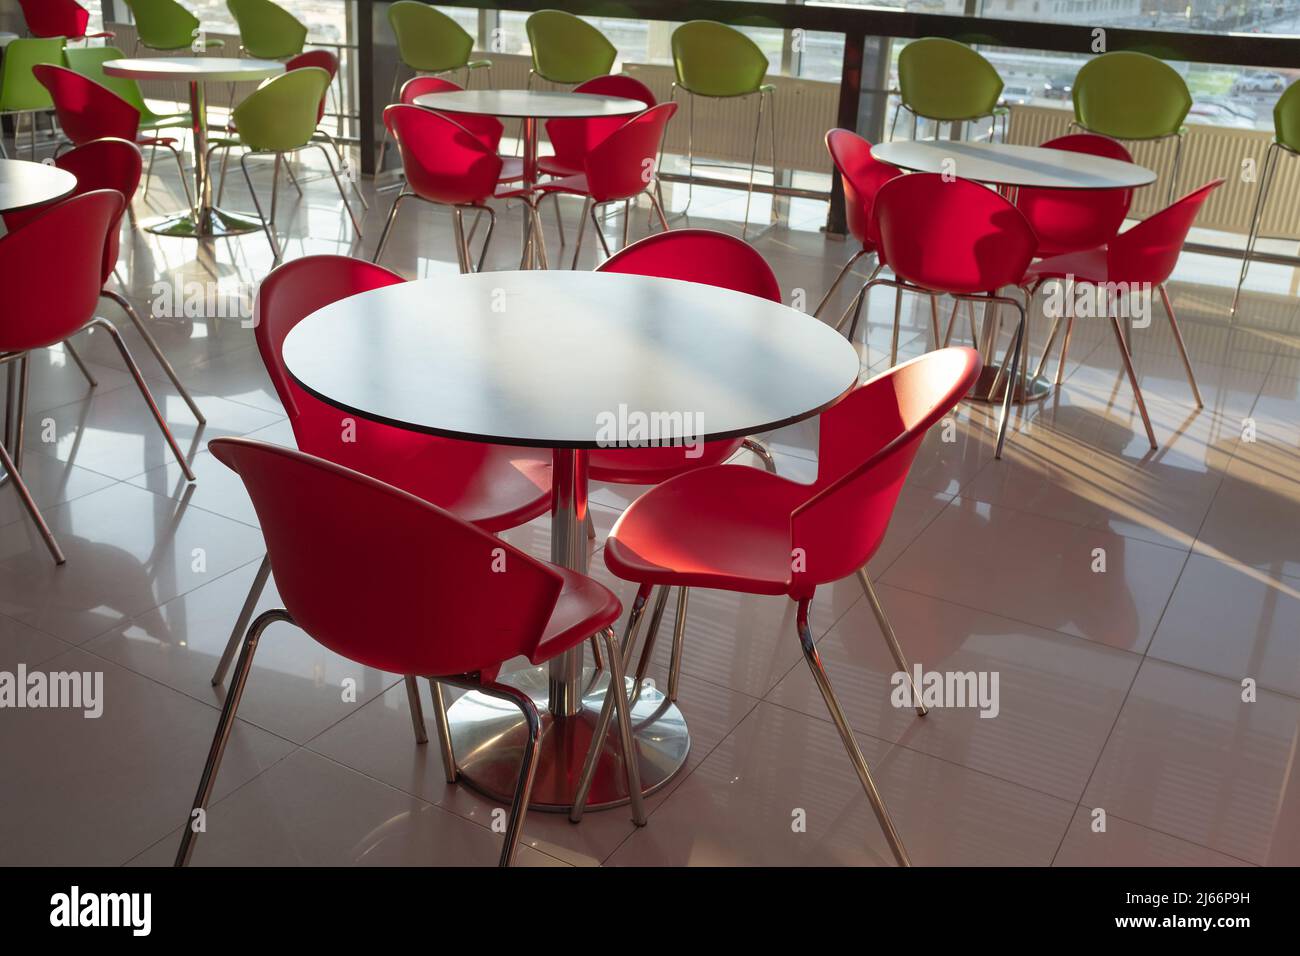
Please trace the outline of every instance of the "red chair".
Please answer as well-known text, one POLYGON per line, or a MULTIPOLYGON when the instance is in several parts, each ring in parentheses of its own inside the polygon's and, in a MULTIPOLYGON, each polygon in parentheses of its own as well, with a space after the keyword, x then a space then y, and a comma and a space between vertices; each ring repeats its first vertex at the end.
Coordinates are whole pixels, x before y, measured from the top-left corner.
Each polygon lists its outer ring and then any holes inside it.
MULTIPOLYGON (((585 160, 592 150, 626 122, 626 117, 602 117, 589 119, 550 119, 544 124, 547 136, 554 151, 553 155, 538 158, 538 167, 542 172, 559 177, 585 173, 585 160)), ((647 86, 631 76, 617 74, 594 78, 576 86, 572 92, 639 100, 649 109, 657 105, 656 97, 647 86)))
MULTIPOLYGON (((216 439, 208 445, 214 456, 238 473, 254 503, 284 608, 264 612, 250 627, 197 790, 193 810, 206 809, 259 641, 267 626, 278 621, 295 624, 328 649, 366 667, 397 673, 422 675, 486 694, 521 709, 529 729, 499 864, 506 867, 513 861, 530 797, 541 733, 541 720, 529 695, 497 680, 502 663, 521 655, 540 665, 600 632, 616 673, 622 674, 620 649, 611 627, 622 611, 616 595, 589 577, 542 562, 422 499, 363 474, 298 451, 242 439, 216 439), (503 553, 511 572, 495 572, 503 553), (342 514, 363 520, 339 520, 342 514)), ((624 760, 635 822, 645 823, 637 760, 624 760)), ((634 753, 625 697, 614 694, 624 755, 634 753)), ((174 864, 188 863, 196 835, 190 814, 174 864)))
MULTIPOLYGON (((492 533, 507 530, 547 513, 550 505, 550 452, 438 438, 355 417, 345 431, 339 411, 302 389, 286 370, 282 355, 283 341, 293 327, 310 314, 341 298, 405 281, 398 274, 361 260, 332 255, 317 255, 291 261, 275 269, 260 285, 255 305, 255 337, 265 367, 288 416, 298 447, 304 452, 334 462, 400 488, 492 533)), ((211 682, 221 684, 269 575, 270 563, 264 559, 211 682)))
POLYGON ((163 146, 171 151, 177 163, 181 181, 189 204, 193 205, 183 161, 176 147, 177 139, 169 137, 141 136, 139 127, 141 114, 134 106, 107 88, 79 73, 60 66, 40 64, 31 68, 37 79, 50 92, 61 129, 74 146, 78 146, 102 138, 124 139, 139 146, 163 146))
MULTIPOLYGON (((1097 247, 1105 244, 1117 235, 1129 211, 1133 193, 1132 189, 1082 190, 1020 188, 1014 200, 1039 239, 1037 256, 1046 257, 1097 247)), ((1089 133, 1063 136, 1043 143, 1043 147, 1113 159, 1131 163, 1133 157, 1123 145, 1108 137, 1089 133)))
MULTIPOLYGON (((605 261, 596 271, 651 276, 689 281, 730 289, 776 302, 782 302, 780 286, 769 265, 751 245, 733 235, 705 229, 684 229, 658 233, 627 246, 605 261)), ((775 463, 769 450, 755 438, 709 441, 693 451, 697 457, 689 457, 681 447, 593 449, 588 456, 588 472, 591 480, 617 484, 656 485, 686 471, 724 463, 743 447, 760 457, 769 472, 775 473, 775 463)), ((679 592, 667 696, 672 702, 677 700, 682 637, 689 591, 683 587, 679 592)), ((634 687, 639 688, 647 670, 669 594, 669 588, 662 588, 656 600, 643 653, 638 664, 634 687)))
MULTIPOLYGON (((1047 279, 1073 277, 1073 282, 1142 291, 1151 285, 1158 288, 1197 408, 1204 406, 1165 284, 1175 267, 1188 233, 1201 207, 1212 192, 1225 182, 1217 179, 1180 198, 1171 205, 1115 237, 1104 246, 1052 257, 1035 263, 1029 270, 1024 281, 1031 295, 1047 279)), ((1158 447, 1132 363, 1130 345, 1125 340, 1111 296, 1106 296, 1107 311, 1152 449, 1158 447)), ((1056 381, 1060 383, 1074 317, 1071 310, 1066 310, 1066 327, 1056 381)), ((1061 320, 1059 315, 1053 324, 1038 371, 1042 370, 1056 337, 1061 320)))
POLYGON ((90 13, 73 0, 19 0, 30 34, 36 37, 64 37, 70 40, 87 40, 91 38, 115 38, 115 33, 106 31, 86 34, 90 13))
MULTIPOLYGON (((452 120, 471 132, 493 151, 498 151, 505 127, 497 118, 485 115, 465 114, 449 115, 452 120)), ((416 98, 430 93, 453 92, 463 90, 457 83, 435 76, 416 76, 404 83, 400 92, 400 103, 414 106, 416 98)), ((522 158, 502 156, 502 167, 498 181, 503 183, 520 181, 524 178, 522 158)))
MULTIPOLYGON (((961 179, 947 179, 941 174, 917 173, 894 178, 879 188, 873 208, 874 231, 883 261, 892 269, 895 279, 872 278, 863 286, 863 297, 876 284, 931 296, 933 331, 937 341, 939 336, 936 296, 945 293, 958 300, 986 303, 986 322, 992 319, 994 326, 986 336, 990 357, 997 344, 997 305, 1015 308, 1020 318, 1010 347, 991 385, 989 395, 996 395, 1005 375, 1007 380, 998 429, 995 456, 1001 459, 1014 389, 1025 388, 1023 355, 1028 353, 1026 310, 1019 300, 996 294, 1003 286, 1021 287, 1038 240, 1018 209, 999 194, 979 184, 961 179)), ((899 319, 896 307, 893 335, 895 361, 899 334, 899 319)), ((953 330, 950 322, 945 343, 953 330)))
MULTIPOLYGON (((489 223, 477 266, 481 271, 495 227, 495 212, 486 202, 507 195, 496 191, 503 173, 504 163, 495 148, 459 122, 435 111, 408 104, 395 104, 385 108, 383 121, 399 146, 406 183, 395 199, 379 241, 373 261, 377 263, 381 258, 400 205, 408 197, 453 208, 458 261, 462 274, 475 271, 462 219, 463 210, 470 209, 489 214, 489 223)), ((541 230, 530 228, 536 217, 536 209, 529 204, 529 227, 525 245, 541 230)))
MULTIPOLYGON (((652 489, 635 501, 616 522, 604 550, 606 565, 616 577, 639 584, 628 627, 627 649, 630 654, 649 592, 654 585, 710 588, 745 593, 788 596, 797 603, 797 631, 805 658, 898 863, 909 866, 909 859, 819 659, 808 617, 816 587, 856 573, 869 600, 900 672, 911 671, 864 567, 880 545, 917 448, 929 428, 952 409, 978 379, 982 365, 974 349, 941 349, 892 368, 861 386, 820 417, 818 479, 809 486, 744 466, 723 465, 687 472, 652 489)), ((608 701, 596 727, 596 739, 602 739, 610 718, 608 701)), ((579 820, 584 806, 578 801, 570 817, 579 820)), ((917 713, 926 711, 915 695, 917 713)), ((577 792, 586 793, 586 778, 577 792)))
MULTIPOLYGON (((111 189, 123 194, 128 211, 142 175, 142 156, 137 146, 124 139, 106 138, 85 143, 57 157, 53 164, 72 173, 78 179, 73 196, 103 189, 111 189)), ((106 287, 101 289, 101 295, 112 300, 123 310, 199 423, 204 425, 206 418, 132 304, 125 296, 106 287)), ((110 226, 103 256, 101 282, 106 286, 117 264, 120 244, 120 215, 110 226)), ((48 206, 4 215, 5 227, 12 231, 40 215, 48 206)), ((98 383, 68 340, 62 344, 93 388, 98 383)))
POLYGON ((27 352, 56 345, 92 325, 105 329, 113 340, 188 481, 195 479, 117 328, 94 313, 102 288, 102 269, 109 232, 119 220, 125 204, 121 193, 105 189, 79 195, 54 205, 18 229, 0 238, 0 285, 6 292, 4 320, 0 325, 0 360, 20 362, 15 461, 4 451, 2 464, 15 481, 15 487, 57 564, 66 559, 19 477, 28 373, 27 352))
MULTIPOLYGON (((852 131, 838 128, 829 131, 825 138, 826 145, 843 186, 846 217, 849 232, 861 246, 842 268, 814 312, 819 316, 854 264, 865 255, 876 254, 877 266, 870 278, 877 276, 881 266, 879 251, 871 231, 873 223, 872 210, 876 195, 885 183, 902 174, 898 168, 874 159, 871 154, 872 144, 852 131)), ((860 291, 848 308, 853 311, 855 328, 865 294, 860 291)), ((849 313, 847 309, 839 324, 843 324, 849 313)))
MULTIPOLYGON (((598 208, 610 203, 631 200, 644 193, 648 196, 664 231, 669 229, 665 215, 655 193, 655 165, 666 126, 676 110, 676 103, 664 103, 649 109, 626 121, 591 150, 584 158, 584 173, 566 176, 503 195, 524 197, 533 210, 542 196, 554 193, 582 196, 585 201, 575 246, 572 268, 577 267, 586 220, 589 215, 607 257, 610 251, 596 215, 598 208)), ((625 216, 624 234, 626 241, 627 221, 625 216)))

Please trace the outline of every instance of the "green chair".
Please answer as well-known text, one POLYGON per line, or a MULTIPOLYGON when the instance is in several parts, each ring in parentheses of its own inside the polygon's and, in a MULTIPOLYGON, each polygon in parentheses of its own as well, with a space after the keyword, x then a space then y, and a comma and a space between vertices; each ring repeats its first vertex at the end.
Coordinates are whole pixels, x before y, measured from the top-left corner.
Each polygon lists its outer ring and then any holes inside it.
MULTIPOLYGON (((15 150, 19 149, 18 117, 26 114, 30 119, 32 160, 36 159, 36 113, 53 110, 53 103, 48 90, 33 76, 32 67, 40 64, 63 65, 64 37, 22 38, 11 41, 5 48, 0 70, 0 116, 9 115, 14 117, 15 150)), ((0 157, 8 156, 0 136, 0 157)))
POLYGON ((611 73, 618 51, 600 30, 575 15, 559 10, 543 10, 531 14, 526 20, 526 30, 530 43, 532 62, 528 82, 530 89, 534 75, 561 85, 575 85, 611 73))
MULTIPOLYGON (((776 180, 776 159, 774 97, 775 87, 764 82, 769 63, 767 57, 752 39, 738 30, 717 22, 697 20, 684 23, 673 32, 670 43, 676 72, 670 98, 675 102, 679 87, 688 94, 688 167, 692 180, 695 164, 693 142, 695 97, 724 98, 757 96, 757 109, 742 238, 746 237, 765 99, 768 103, 773 186, 776 180)), ((688 185, 687 210, 690 204, 692 188, 688 185)))
POLYGON ((1278 158, 1283 151, 1293 156, 1300 155, 1300 81, 1288 86, 1274 107, 1275 138, 1269 146, 1259 174, 1259 182, 1238 284, 1231 304, 1230 315, 1235 315, 1240 294, 1257 241, 1268 192, 1273 180, 1278 158))
MULTIPOLYGON (((140 46, 157 51, 173 51, 191 49, 201 27, 200 19, 175 0, 123 0, 132 14, 136 30, 136 51, 140 46)), ((223 39, 204 39, 205 48, 212 49, 225 47, 223 39)))
MULTIPOLYGON (((103 67, 106 62, 124 57, 124 52, 114 46, 65 48, 64 56, 67 67, 107 88, 137 109, 140 114, 140 132, 145 135, 165 129, 189 129, 193 123, 189 111, 166 114, 155 113, 146 104, 136 80, 106 74, 103 67)), ((147 198, 157 146, 155 143, 151 148, 143 195, 147 198)), ((185 173, 182 169, 182 183, 185 173)))
POLYGON ((303 52, 308 28, 288 12, 270 0, 227 0, 227 6, 239 30, 241 51, 251 57, 263 59, 285 59, 303 52))
POLYGON ((1175 145, 1167 202, 1173 202, 1180 169, 1183 140, 1186 130, 1183 123, 1192 105, 1192 98, 1183 77, 1164 61, 1143 53, 1127 51, 1104 53, 1085 63, 1076 76, 1072 91, 1075 118, 1071 127, 1125 141, 1174 140, 1175 145))
POLYGON ((233 117, 237 135, 223 137, 209 146, 209 160, 214 151, 242 147, 246 150, 240 157, 241 169, 277 262, 283 255, 274 231, 274 223, 280 167, 284 157, 309 148, 319 149, 326 161, 359 238, 361 234, 361 225, 348 200, 342 183, 326 145, 314 139, 320 105, 331 79, 329 72, 318 67, 305 67, 284 73, 267 80, 235 108, 233 117), (274 156, 274 165, 269 216, 265 213, 254 189, 247 161, 251 156, 274 156))
MULTIPOLYGON (((398 62, 395 66, 389 104, 398 102, 399 82, 403 65, 416 74, 438 75, 464 69, 463 87, 469 88, 472 71, 480 69, 486 70, 486 85, 491 88, 491 60, 470 60, 475 39, 454 19, 429 5, 415 0, 400 0, 389 6, 387 16, 397 42, 398 62)), ((389 134, 386 128, 379 150, 377 169, 382 171, 389 134)))
POLYGON ((898 66, 899 102, 895 109, 889 139, 893 138, 900 112, 906 108, 913 116, 912 137, 916 139, 918 118, 934 122, 934 139, 939 139, 942 123, 957 124, 959 128, 969 122, 990 118, 992 124, 991 139, 996 132, 998 118, 1002 119, 1002 142, 1006 141, 1010 110, 997 104, 1003 89, 1003 81, 991 63, 978 52, 965 44, 945 38, 925 37, 908 43, 899 54, 898 66))

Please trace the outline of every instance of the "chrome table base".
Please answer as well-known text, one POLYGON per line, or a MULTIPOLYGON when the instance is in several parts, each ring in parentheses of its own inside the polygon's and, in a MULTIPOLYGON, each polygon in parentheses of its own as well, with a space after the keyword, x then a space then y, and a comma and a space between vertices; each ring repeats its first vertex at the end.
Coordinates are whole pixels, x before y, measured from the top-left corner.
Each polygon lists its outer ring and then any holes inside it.
POLYGON ((145 225, 146 231, 156 234, 181 238, 218 238, 262 231, 262 224, 256 217, 239 213, 233 213, 214 207, 209 207, 198 214, 188 213, 175 214, 145 225))
MULTIPOLYGON (((547 709, 549 682, 547 667, 532 667, 500 677, 500 681, 522 689, 536 701, 543 723, 542 740, 530 807, 538 811, 569 812, 604 696, 609 674, 589 668, 583 672, 581 706, 576 715, 556 720, 547 709)), ((474 789, 495 800, 508 804, 514 789, 527 729, 517 707, 472 691, 462 696, 447 710, 460 778, 474 789)), ((682 712, 661 693, 645 684, 630 717, 636 739, 643 794, 649 795, 666 784, 685 764, 691 743, 682 712)), ((626 805, 629 800, 616 728, 611 727, 601 751, 587 806, 590 811, 626 805)))
MULTIPOLYGON (((1002 401, 1005 388, 1005 374, 1002 375, 995 394, 993 390, 994 380, 999 375, 1000 367, 996 365, 985 365, 979 378, 975 385, 967 395, 965 399, 981 403, 997 404, 1002 401)), ((1046 398, 1053 390, 1052 380, 1048 376, 1038 375, 1028 379, 1023 383, 1019 381, 1011 399, 1014 404, 1021 404, 1040 401, 1046 398)))

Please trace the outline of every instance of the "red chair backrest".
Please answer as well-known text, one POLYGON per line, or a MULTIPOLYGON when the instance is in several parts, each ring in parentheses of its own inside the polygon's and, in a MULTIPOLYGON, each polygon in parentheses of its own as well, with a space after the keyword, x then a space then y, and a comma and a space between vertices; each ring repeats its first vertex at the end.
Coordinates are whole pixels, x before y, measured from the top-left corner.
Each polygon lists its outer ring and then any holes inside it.
POLYGON ((398 144, 407 183, 410 189, 423 198, 447 204, 470 204, 479 202, 493 195, 503 163, 496 151, 456 121, 440 113, 413 105, 398 104, 388 106, 384 112, 385 124, 398 144))
POLYGON ((72 39, 80 39, 84 37, 89 20, 90 12, 72 0, 19 0, 30 33, 36 37, 51 37, 62 36, 72 39))
POLYGON ((1149 217, 1115 238, 1107 249, 1108 279, 1114 282, 1162 284, 1172 274, 1189 231, 1201 207, 1211 193, 1225 182, 1219 177, 1177 200, 1171 205, 1149 217))
POLYGON ((5 289, 4 316, 0 324, 0 352, 29 350, 58 343, 72 335, 93 318, 103 284, 102 275, 105 248, 110 227, 118 221, 124 208, 123 195, 113 190, 99 190, 71 198, 51 206, 17 230, 0 237, 0 288, 5 289))
MULTIPOLYGON (((132 199, 142 176, 142 157, 139 149, 134 143, 121 139, 107 138, 88 142, 64 153, 55 160, 55 165, 73 174, 78 180, 71 197, 98 190, 111 189, 123 195, 125 202, 123 212, 132 199)), ((100 284, 107 281, 117 263, 120 241, 120 213, 110 226, 104 250, 100 284)), ((5 226, 10 231, 20 228, 50 208, 46 206, 4 215, 5 226)))
MULTIPOLYGON (((316 49, 304 52, 290 58, 285 63, 285 72, 290 72, 296 69, 307 67, 313 67, 324 69, 329 75, 331 84, 338 71, 338 58, 331 50, 316 49)), ((328 91, 328 86, 322 96, 318 109, 317 123, 321 121, 325 113, 328 91)))
POLYGON ((825 139, 826 145, 843 184, 847 225, 853 237, 867 247, 874 245, 874 238, 870 233, 873 221, 872 210, 877 192, 885 183, 902 174, 898 168, 874 159, 871 154, 872 144, 852 131, 838 128, 827 132, 825 139))
POLYGON ((240 475, 257 512, 280 599, 295 622, 323 646, 363 665, 399 674, 449 676, 491 669, 517 655, 533 656, 563 585, 559 574, 536 559, 423 500, 366 475, 292 449, 244 439, 222 438, 208 443, 213 455, 240 475))
MULTIPOLYGON (((1091 249, 1104 245, 1117 236, 1130 207, 1133 194, 1132 189, 1078 190, 1020 188, 1015 202, 1039 239, 1037 255, 1041 257, 1091 249)), ((1043 147, 1131 162, 1131 154, 1122 144, 1108 137, 1090 133, 1078 133, 1057 138, 1044 143, 1043 147)))
POLYGON ((759 252, 746 242, 732 235, 707 229, 680 229, 650 235, 618 251, 598 267, 596 271, 640 275, 684 280, 738 291, 776 302, 782 301, 779 283, 771 268, 759 252))
MULTIPOLYGON (((588 119, 554 119, 546 121, 545 128, 557 161, 581 170, 586 157, 591 150, 626 122, 626 117, 599 117, 588 119)), ((654 93, 641 81, 622 73, 594 78, 576 86, 572 92, 634 99, 644 103, 647 108, 654 107, 657 103, 654 93)))
POLYGON ((669 102, 657 105, 631 118, 610 134, 587 154, 584 163, 590 195, 598 202, 633 197, 644 191, 653 176, 666 125, 676 111, 676 103, 669 102))
POLYGON ((950 293, 988 292, 1010 285, 1019 285, 1037 247, 1037 239, 1020 211, 1001 195, 979 184, 958 178, 946 179, 942 174, 914 173, 892 179, 881 187, 875 199, 873 215, 882 255, 897 276, 924 288, 950 293))
POLYGON ((803 560, 793 565, 791 596, 808 597, 817 585, 838 580, 860 569, 879 547, 917 450, 928 429, 953 408, 977 381, 982 367, 978 352, 969 348, 942 348, 892 368, 863 384, 820 417, 818 476, 811 496, 791 514, 793 546, 803 560))
MULTIPOLYGON (((469 114, 447 114, 456 122, 471 132, 493 151, 498 150, 505 126, 493 116, 469 114)), ((462 87, 452 81, 432 76, 416 76, 406 82, 400 90, 399 99, 402 104, 413 105, 416 98, 425 94, 460 91, 462 87)))
POLYGON ((33 74, 50 93, 60 125, 65 135, 76 145, 107 137, 125 139, 134 142, 138 137, 140 114, 134 106, 107 88, 80 74, 66 68, 49 64, 39 64, 32 67, 33 74))

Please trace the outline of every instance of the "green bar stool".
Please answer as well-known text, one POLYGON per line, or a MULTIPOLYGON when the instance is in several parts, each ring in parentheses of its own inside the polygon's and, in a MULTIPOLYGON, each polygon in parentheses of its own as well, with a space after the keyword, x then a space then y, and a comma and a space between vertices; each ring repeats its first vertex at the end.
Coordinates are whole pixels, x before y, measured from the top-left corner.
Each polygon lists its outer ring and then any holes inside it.
POLYGON ((1259 174, 1259 183, 1239 279, 1230 308, 1230 315, 1235 315, 1240 294, 1258 238, 1268 191, 1272 183, 1278 159, 1282 152, 1300 156, 1300 82, 1295 82, 1286 89, 1276 104, 1274 110, 1275 138, 1268 148, 1265 159, 1259 174))
MULTIPOLYGON (((400 78, 403 64, 416 74, 437 75, 464 70, 463 87, 469 88, 471 72, 480 69, 486 70, 486 87, 492 87, 490 60, 470 60, 475 39, 454 19, 431 6, 416 0, 400 0, 389 7, 387 16, 397 41, 399 61, 394 72, 389 104, 397 103, 400 78)), ((381 141, 376 169, 382 171, 389 134, 386 127, 381 141)))
MULTIPOLYGON (((202 27, 198 18, 176 0, 123 0, 133 16, 136 32, 135 53, 141 45, 148 49, 168 52, 192 48, 202 27)), ((208 39, 204 37, 204 48, 212 49, 225 47, 222 39, 208 39)))
MULTIPOLYGON (((137 109, 140 115, 140 132, 145 135, 166 129, 188 129, 191 125, 191 117, 188 111, 166 114, 155 113, 146 104, 136 80, 128 78, 108 76, 104 71, 104 63, 124 57, 123 50, 110 46, 102 47, 67 48, 64 53, 66 65, 75 72, 82 75, 107 88, 137 109)), ((147 198, 157 147, 156 143, 150 147, 150 157, 143 195, 147 198)), ((182 169, 182 181, 184 184, 184 173, 182 169)))
MULTIPOLYGON (((14 135, 16 151, 20 150, 18 120, 23 114, 30 118, 30 145, 32 160, 36 160, 36 113, 53 110, 53 102, 48 91, 33 75, 32 67, 39 64, 63 65, 64 37, 22 38, 10 42, 4 49, 3 61, 0 65, 0 116, 9 115, 14 117, 14 135)), ((8 156, 0 136, 0 157, 8 156)))
POLYGON ((284 157, 309 148, 318 148, 325 158, 358 237, 362 234, 360 223, 351 206, 326 144, 314 139, 320 105, 331 79, 327 70, 316 67, 305 67, 281 74, 266 81, 234 109, 234 118, 237 135, 223 137, 210 144, 209 156, 218 149, 227 150, 243 146, 246 150, 240 157, 241 168, 277 263, 284 253, 273 231, 280 166, 284 157), (268 154, 275 159, 269 216, 265 213, 254 189, 247 162, 249 157, 268 154))
POLYGON ((1116 51, 1099 55, 1086 63, 1078 72, 1072 90, 1075 118, 1070 127, 1107 136, 1120 141, 1144 141, 1173 139, 1175 145, 1167 201, 1172 205, 1180 170, 1182 146, 1186 130, 1183 123, 1192 105, 1192 98, 1183 77, 1164 61, 1144 53, 1128 51, 1116 51))
MULTIPOLYGON (((774 86, 763 82, 769 65, 767 57, 752 39, 738 30, 718 22, 698 20, 682 24, 672 33, 671 42, 676 78, 672 85, 671 100, 675 102, 678 88, 688 94, 688 169, 692 178, 695 164, 693 142, 695 97, 722 98, 757 96, 757 111, 742 237, 746 238, 765 98, 768 104, 773 185, 776 180, 774 86)), ((692 186, 688 184, 687 210, 691 202, 692 186)))
POLYGON ((534 75, 559 85, 576 85, 611 73, 618 51, 601 31, 579 17, 561 10, 543 10, 531 14, 526 20, 526 30, 530 43, 532 62, 527 85, 531 89, 534 75))
POLYGON ((1002 119, 1002 142, 1006 141, 1010 110, 997 104, 1003 89, 1003 81, 991 63, 978 52, 965 44, 945 38, 928 37, 909 42, 900 53, 898 62, 899 102, 895 109, 889 137, 892 141, 901 109, 907 109, 913 116, 912 138, 916 139, 918 119, 923 118, 935 123, 934 138, 938 140, 943 122, 962 126, 983 119, 991 119, 990 140, 996 132, 998 120, 1002 119))

